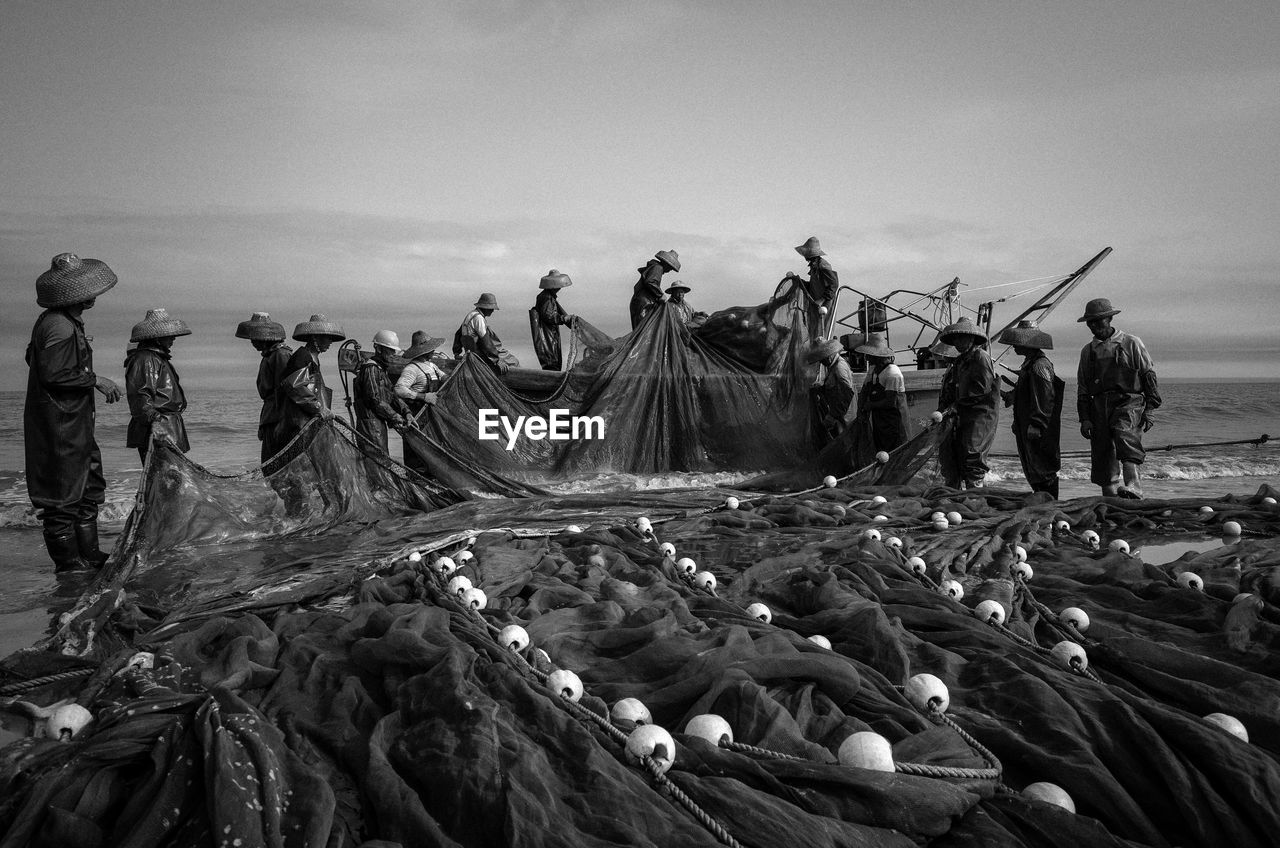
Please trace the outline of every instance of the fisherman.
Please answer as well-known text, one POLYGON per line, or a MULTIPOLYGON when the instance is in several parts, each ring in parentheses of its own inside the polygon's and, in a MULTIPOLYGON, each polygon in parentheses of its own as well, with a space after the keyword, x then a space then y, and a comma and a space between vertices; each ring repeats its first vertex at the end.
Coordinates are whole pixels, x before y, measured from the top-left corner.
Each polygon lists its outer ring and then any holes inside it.
POLYGON ((137 448, 140 458, 145 463, 153 438, 160 435, 167 436, 180 451, 186 453, 190 447, 182 415, 187 405, 178 375, 171 361, 171 348, 177 336, 191 335, 191 330, 185 322, 169 315, 164 308, 147 310, 143 320, 132 328, 130 342, 138 345, 127 352, 124 364, 126 371, 126 393, 131 416, 127 431, 126 446, 137 448))
POLYGON ((637 269, 641 276, 634 287, 630 305, 631 326, 634 331, 655 306, 663 302, 663 293, 661 287, 661 277, 667 272, 679 272, 681 265, 677 252, 673 250, 658 251, 643 267, 637 269))
POLYGON ((1012 346, 1015 353, 1024 358, 1012 390, 1000 392, 1006 406, 1013 406, 1013 430, 1024 475, 1034 492, 1045 492, 1055 499, 1059 497, 1060 443, 1060 423, 1064 394, 1064 382, 1055 375, 1054 365, 1044 352, 1053 348, 1051 335, 1037 328, 1033 321, 1023 320, 1015 327, 1007 329, 1000 335, 998 342, 1012 346))
POLYGON ((1086 323, 1094 338, 1082 348, 1078 372, 1077 409, 1081 424, 1081 434, 1091 445, 1091 481, 1101 486, 1103 495, 1142 498, 1140 467, 1146 457, 1141 436, 1153 426, 1152 412, 1162 404, 1153 361, 1141 339, 1112 327, 1112 317, 1120 312, 1105 297, 1088 301, 1084 315, 1076 321, 1086 323))
POLYGON ((467 354, 474 354, 491 367, 498 375, 505 374, 510 367, 519 367, 519 360, 506 350, 497 334, 489 325, 487 320, 498 307, 495 295, 491 293, 482 293, 472 309, 464 318, 455 334, 452 351, 459 360, 467 354))
MULTIPOLYGON (((421 412, 426 406, 434 404, 437 399, 436 393, 446 376, 443 370, 435 363, 431 361, 433 352, 444 342, 443 338, 433 337, 423 330, 413 332, 411 345, 402 356, 409 361, 405 366, 394 387, 395 396, 404 402, 408 410, 406 425, 416 427, 421 412)), ((427 472, 427 466, 406 440, 403 444, 403 458, 406 466, 420 472, 427 472)))
POLYGON ((277 428, 284 415, 286 401, 280 385, 293 350, 285 344, 285 329, 283 325, 270 319, 267 312, 254 312, 249 320, 240 322, 236 331, 236 337, 250 340, 253 346, 261 355, 256 384, 258 393, 263 402, 260 414, 257 435, 261 443, 260 462, 265 463, 279 451, 283 444, 277 441, 277 428))
POLYGON ((36 320, 25 356, 29 371, 23 416, 26 478, 29 497, 43 526, 44 543, 57 571, 101 567, 108 557, 99 549, 97 515, 106 491, 99 449, 95 437, 95 390, 101 393, 109 405, 122 397, 114 381, 94 373, 91 349, 81 315, 94 306, 97 298, 117 284, 117 277, 104 262, 63 253, 53 257, 50 269, 39 276, 36 282, 37 304, 46 309, 36 320))
POLYGON ((334 416, 331 410, 332 391, 326 388, 318 356, 329 349, 332 343, 346 338, 340 324, 330 321, 322 314, 313 314, 309 321, 298 323, 293 333, 293 339, 305 343, 292 354, 285 367, 280 386, 286 402, 283 416, 277 429, 277 441, 283 448, 314 418, 329 420, 334 416))
POLYGON ((901 371, 894 362, 895 354, 888 344, 884 333, 874 332, 854 350, 867 358, 868 370, 857 399, 856 410, 873 447, 873 453, 881 451, 890 452, 907 441, 907 416, 905 380, 901 371))
POLYGON ((987 335, 966 317, 962 317, 959 321, 944 328, 939 334, 940 341, 955 348, 959 355, 944 374, 939 400, 939 410, 946 414, 954 414, 956 419, 950 433, 939 446, 939 463, 946 485, 955 488, 981 488, 988 468, 987 455, 994 440, 998 421, 999 387, 991 358, 985 349, 987 335))
POLYGON ((359 365, 354 386, 356 427, 358 431, 380 447, 383 453, 388 453, 388 427, 403 428, 406 424, 406 416, 411 411, 396 394, 389 375, 393 357, 399 357, 401 351, 397 334, 389 330, 378 330, 373 339, 374 354, 359 365))
POLYGON ((539 282, 539 292, 534 306, 529 311, 533 345, 542 370, 560 371, 562 367, 562 358, 559 325, 571 327, 575 316, 570 316, 558 302, 558 291, 573 284, 569 276, 552 268, 539 282))
POLYGON ((706 313, 695 311, 691 305, 685 299, 685 294, 690 291, 690 287, 677 280, 666 291, 670 307, 675 312, 676 316, 683 325, 692 329, 701 326, 708 317, 706 313))
POLYGON ((848 363, 841 355, 841 343, 834 338, 815 343, 810 348, 806 357, 809 363, 820 363, 823 367, 823 374, 813 393, 814 398, 816 434, 820 447, 835 440, 854 419, 856 414, 855 398, 857 394, 853 373, 848 363))

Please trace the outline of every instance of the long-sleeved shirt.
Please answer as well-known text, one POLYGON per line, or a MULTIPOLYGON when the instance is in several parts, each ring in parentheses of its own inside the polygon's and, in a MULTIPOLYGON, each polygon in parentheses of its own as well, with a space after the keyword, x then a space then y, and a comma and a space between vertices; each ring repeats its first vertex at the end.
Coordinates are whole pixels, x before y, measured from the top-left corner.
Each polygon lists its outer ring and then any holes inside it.
POLYGON ((1090 420, 1091 401, 1093 397, 1110 393, 1135 396, 1142 395, 1147 410, 1155 410, 1162 403, 1152 359, 1140 338, 1115 328, 1105 340, 1095 338, 1082 348, 1077 377, 1077 411, 1082 422, 1090 420))
POLYGON ((465 316, 456 333, 452 350, 456 357, 464 351, 476 354, 496 370, 502 370, 502 367, 519 367, 519 360, 507 350, 498 336, 488 325, 486 318, 478 309, 474 309, 465 316))
POLYGON ((168 435, 181 451, 186 452, 190 446, 182 415, 187 405, 177 372, 172 365, 170 352, 142 342, 138 347, 128 353, 125 360, 126 376, 126 394, 131 416, 127 431, 126 447, 148 447, 154 434, 168 435))
POLYGON ((557 289, 541 290, 531 311, 531 327, 533 346, 541 367, 545 370, 559 370, 562 366, 562 356, 559 326, 570 324, 570 316, 558 302, 557 289))
POLYGON ((650 310, 664 299, 661 283, 662 276, 666 271, 666 266, 658 259, 652 259, 640 270, 640 277, 634 288, 629 307, 632 330, 638 327, 650 310))
POLYGON ((826 259, 820 256, 809 259, 810 278, 802 283, 810 298, 820 305, 828 305, 835 296, 839 287, 838 275, 826 259))
POLYGON ((394 387, 396 396, 407 401, 420 401, 429 393, 434 391, 445 378, 444 372, 437 366, 428 360, 416 360, 407 364, 403 370, 394 387))
POLYGON ((261 360, 256 382, 257 391, 263 402, 259 422, 259 439, 263 439, 268 432, 275 427, 284 416, 286 400, 280 386, 287 365, 294 351, 283 342, 278 342, 270 348, 261 352, 261 360))

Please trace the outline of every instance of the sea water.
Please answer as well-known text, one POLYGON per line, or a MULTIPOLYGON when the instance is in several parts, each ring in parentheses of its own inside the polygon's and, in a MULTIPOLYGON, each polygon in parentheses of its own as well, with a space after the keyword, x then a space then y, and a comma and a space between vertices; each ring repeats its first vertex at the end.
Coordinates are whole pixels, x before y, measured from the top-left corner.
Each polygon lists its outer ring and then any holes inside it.
MULTIPOLYGON (((1212 443, 1256 439, 1264 433, 1280 437, 1280 382, 1183 382, 1166 380, 1160 385, 1165 404, 1155 415, 1156 427, 1144 437, 1150 451, 1143 472, 1147 497, 1215 499, 1228 494, 1253 494, 1261 484, 1280 482, 1280 441, 1259 445, 1203 446, 1212 443)), ((0 657, 35 641, 57 613, 70 607, 87 579, 83 574, 55 576, 44 550, 39 524, 27 498, 22 429, 23 392, 0 392, 0 582, 0 657)), ((189 458, 217 473, 237 474, 256 467, 260 448, 255 432, 261 403, 250 382, 243 391, 201 390, 199 386, 186 386, 190 405, 185 416, 191 444, 189 458)), ((107 498, 100 515, 104 549, 114 540, 132 506, 142 464, 135 449, 124 447, 129 412, 123 402, 111 405, 98 402, 97 435, 108 485, 107 498)), ((700 488, 731 487, 754 472, 639 475, 602 471, 551 483, 547 487, 560 493, 685 487, 700 488)), ((1074 406, 1074 386, 1068 383, 1063 419, 1061 496, 1067 498, 1099 494, 1089 480, 1087 444, 1080 436, 1074 406)), ((1005 408, 990 462, 989 486, 1026 491, 1011 430, 1011 411, 1005 408)), ((391 433, 391 455, 401 456, 399 438, 391 433)), ((346 415, 340 391, 334 403, 338 414, 346 415)), ((923 470, 926 477, 936 474, 936 463, 923 470)))

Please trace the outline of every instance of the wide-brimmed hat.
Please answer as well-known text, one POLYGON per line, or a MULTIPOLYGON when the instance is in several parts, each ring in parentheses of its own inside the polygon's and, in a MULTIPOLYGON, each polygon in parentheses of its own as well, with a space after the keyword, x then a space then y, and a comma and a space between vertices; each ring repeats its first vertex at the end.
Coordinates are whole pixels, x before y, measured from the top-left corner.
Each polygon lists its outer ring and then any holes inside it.
POLYGON ((825 255, 825 251, 821 249, 818 237, 810 236, 805 243, 794 248, 802 256, 807 259, 825 255))
POLYGON ((838 338, 844 349, 851 352, 859 345, 863 344, 866 340, 866 335, 856 332, 840 335, 838 338))
POLYGON ((495 310, 499 310, 495 295, 491 293, 482 293, 477 301, 474 305, 475 308, 487 308, 495 310))
POLYGON ((39 276, 36 282, 37 302, 40 307, 54 308, 78 304, 101 295, 117 284, 118 278, 105 263, 94 259, 83 259, 72 253, 62 253, 53 257, 50 269, 39 276))
POLYGON ((885 332, 871 332, 865 342, 854 348, 854 352, 872 356, 885 357, 890 357, 894 355, 894 351, 887 343, 885 332))
POLYGON ((1109 299, 1105 298, 1100 298, 1089 301, 1086 305, 1085 312, 1083 316, 1077 319, 1077 323, 1081 323, 1098 318, 1110 317, 1120 313, 1121 310, 1113 308, 1109 299))
POLYGON ((928 348, 932 355, 939 358, 946 358, 953 359, 959 357, 959 351, 939 338, 928 348))
POLYGON ((237 327, 235 337, 255 341, 283 341, 285 337, 285 329, 283 325, 270 319, 269 313, 263 312, 254 312, 249 320, 240 322, 237 327))
POLYGON ((675 250, 662 250, 655 253, 655 258, 661 262, 670 270, 676 272, 680 270, 681 266, 678 254, 675 250))
POLYGON ((548 273, 541 278, 539 284, 539 288, 544 290, 565 288, 572 285, 572 280, 568 275, 555 269, 551 269, 548 273))
POLYGON ((1001 343, 1017 347, 1033 348, 1043 350, 1053 350, 1052 336, 1038 328, 1035 322, 1030 320, 1020 320, 1016 326, 1003 331, 997 340, 1001 343))
POLYGON ((666 292, 670 294, 678 292, 687 292, 692 291, 690 287, 678 280, 673 282, 673 284, 667 288, 666 292))
POLYGON ((322 314, 313 314, 308 321, 299 323, 295 328, 292 338, 303 342, 313 336, 327 337, 334 340, 344 340, 346 336, 340 324, 330 321, 322 314))
POLYGON ((947 326, 939 333, 938 338, 942 341, 950 344, 953 337, 961 335, 969 335, 983 342, 987 341, 987 335, 982 329, 978 327, 967 317, 962 317, 956 322, 947 326))
POLYGON ((806 354, 806 362, 813 363, 823 361, 837 353, 841 350, 841 343, 835 339, 828 339, 822 341, 816 342, 810 347, 806 354))
POLYGON ((411 340, 411 346, 404 350, 403 357, 410 360, 417 358, 434 350, 444 343, 445 339, 432 336, 424 330, 414 331, 411 340))
POLYGON ((192 332, 185 322, 168 314, 166 309, 162 308, 147 310, 142 321, 134 325, 131 333, 130 342, 138 342, 153 339, 188 335, 192 332))

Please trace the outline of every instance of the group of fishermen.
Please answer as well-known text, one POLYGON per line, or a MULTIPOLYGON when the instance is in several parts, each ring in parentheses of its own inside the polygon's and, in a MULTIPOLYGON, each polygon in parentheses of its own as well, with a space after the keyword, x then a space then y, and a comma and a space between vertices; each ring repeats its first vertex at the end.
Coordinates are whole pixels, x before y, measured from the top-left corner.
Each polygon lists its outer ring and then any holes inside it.
MULTIPOLYGON (((108 557, 99 547, 97 519, 106 484, 94 431, 96 390, 111 404, 123 397, 115 382, 96 373, 82 314, 118 282, 106 263, 63 252, 36 281, 37 303, 46 310, 36 320, 26 355, 29 372, 24 414, 27 487, 42 524, 47 549, 58 570, 100 567, 108 557)), ((1011 391, 1000 391, 984 332, 965 317, 940 331, 933 353, 952 357, 942 384, 939 409, 956 419, 939 452, 945 482, 956 489, 982 486, 1002 398, 1014 411, 1014 429, 1025 474, 1033 489, 1057 497, 1062 383, 1044 352, 1053 348, 1050 336, 1026 322, 1000 335, 1025 360, 1011 391)), ((1152 360, 1141 340, 1110 325, 1116 311, 1106 299, 1091 300, 1083 317, 1094 337, 1080 352, 1077 405, 1082 435, 1091 442, 1092 478, 1106 495, 1141 497, 1142 436, 1161 402, 1152 360)), ((262 404, 258 428, 262 463, 279 454, 313 418, 332 418, 332 391, 326 386, 318 357, 346 336, 341 326, 318 313, 295 327, 291 337, 303 345, 294 351, 285 342, 285 327, 262 312, 239 324, 235 336, 249 340, 262 356, 256 383, 262 404)), ((827 441, 858 420, 876 451, 890 451, 907 441, 906 383, 883 333, 872 333, 853 348, 869 365, 862 386, 857 388, 841 342, 831 339, 814 344, 808 359, 823 364, 816 419, 827 441)), ((381 329, 373 338, 373 355, 358 362, 354 390, 357 430, 386 452, 389 428, 410 427, 426 406, 434 403, 450 359, 437 350, 445 341, 420 329, 404 351, 395 332, 381 329)), ((185 321, 154 308, 133 328, 124 365, 130 418, 126 441, 145 463, 153 438, 164 435, 183 453, 190 448, 182 415, 188 405, 170 355, 175 339, 192 333, 185 321)), ((493 293, 483 293, 463 319, 452 341, 454 358, 474 356, 499 374, 519 365, 488 322, 499 306, 493 293)), ((573 282, 554 268, 540 279, 538 298, 530 314, 535 349, 542 368, 558 371, 562 364, 559 329, 579 320, 560 306, 556 294, 573 282)), ((838 289, 838 277, 813 236, 795 249, 810 263, 809 280, 790 273, 782 281, 803 289, 816 327, 830 326, 827 314, 838 289)), ((630 306, 633 329, 662 302, 661 276, 681 268, 677 253, 661 250, 641 268, 630 306)), ((683 301, 688 288, 677 281, 665 293, 683 321, 692 325, 706 318, 683 301)), ((422 472, 422 460, 406 444, 404 464, 422 472)))

